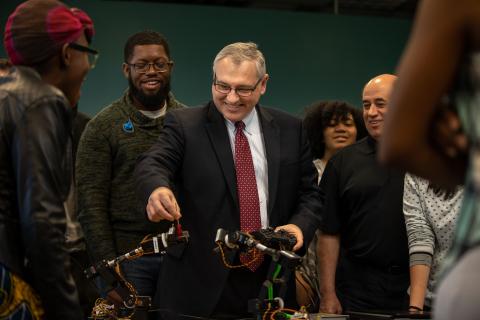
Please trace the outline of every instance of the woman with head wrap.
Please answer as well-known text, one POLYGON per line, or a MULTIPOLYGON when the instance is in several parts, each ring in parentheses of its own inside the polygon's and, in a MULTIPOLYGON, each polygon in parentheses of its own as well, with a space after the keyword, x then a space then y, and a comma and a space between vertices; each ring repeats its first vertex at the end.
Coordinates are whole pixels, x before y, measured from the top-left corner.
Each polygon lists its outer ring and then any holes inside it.
POLYGON ((87 55, 97 53, 88 47, 94 32, 92 20, 85 13, 77 9, 71 9, 56 0, 30 0, 20 4, 9 17, 5 27, 4 44, 13 67, 7 76, 0 79, 0 198, 0 275, 2 279, 0 291, 0 318, 14 319, 22 314, 32 319, 84 319, 78 301, 78 295, 70 271, 70 264, 65 245, 65 236, 71 226, 67 222, 67 216, 64 204, 69 194, 72 174, 71 125, 75 107, 80 96, 80 87, 91 66, 87 55))

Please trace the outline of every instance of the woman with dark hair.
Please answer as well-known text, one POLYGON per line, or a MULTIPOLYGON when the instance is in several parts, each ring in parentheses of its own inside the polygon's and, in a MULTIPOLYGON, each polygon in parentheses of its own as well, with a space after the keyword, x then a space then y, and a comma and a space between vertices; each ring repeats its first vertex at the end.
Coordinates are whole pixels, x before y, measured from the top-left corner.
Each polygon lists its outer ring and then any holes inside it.
MULTIPOLYGON (((313 161, 318 171, 318 181, 319 183, 327 162, 336 152, 345 147, 366 136, 367 132, 360 111, 346 102, 340 101, 320 101, 306 108, 303 123, 308 136, 313 156, 315 160, 313 161)), ((319 284, 317 254, 317 243, 319 231, 318 230, 309 247, 302 264, 296 272, 297 298, 299 305, 306 306, 311 311, 318 311, 319 305, 319 284)))

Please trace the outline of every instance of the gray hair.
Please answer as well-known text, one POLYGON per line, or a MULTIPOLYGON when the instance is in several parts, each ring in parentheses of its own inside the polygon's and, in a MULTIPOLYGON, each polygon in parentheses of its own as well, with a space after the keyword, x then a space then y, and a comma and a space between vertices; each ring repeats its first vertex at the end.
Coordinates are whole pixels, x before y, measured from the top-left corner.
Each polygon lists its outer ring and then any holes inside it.
POLYGON ((257 44, 250 42, 238 42, 227 45, 223 48, 216 56, 213 63, 213 72, 215 75, 215 67, 217 62, 228 57, 232 60, 235 65, 239 65, 245 61, 254 61, 256 65, 257 73, 259 79, 264 77, 266 73, 266 65, 264 56, 258 48, 257 44))

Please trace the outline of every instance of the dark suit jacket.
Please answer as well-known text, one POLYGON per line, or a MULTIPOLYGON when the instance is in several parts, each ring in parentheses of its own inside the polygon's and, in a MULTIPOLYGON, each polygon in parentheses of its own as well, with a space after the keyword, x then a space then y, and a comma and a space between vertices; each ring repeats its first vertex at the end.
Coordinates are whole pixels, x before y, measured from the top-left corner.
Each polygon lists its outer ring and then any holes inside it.
MULTIPOLYGON (((236 190, 236 180, 233 155, 224 118, 212 102, 203 107, 172 111, 166 116, 163 130, 156 144, 146 153, 140 157, 135 172, 137 189, 145 205, 152 190, 164 185, 174 190, 181 209, 182 217, 181 222, 184 229, 190 232, 190 242, 184 251, 176 256, 170 255, 165 256, 159 287, 161 307, 185 314, 208 316, 215 307, 225 285, 229 270, 223 266, 220 256, 212 253, 217 228, 223 228, 231 231, 240 230, 239 208, 236 190)), ((316 180, 316 172, 313 166, 309 148, 300 120, 278 110, 257 106, 268 162, 268 215, 270 227, 293 223, 302 229, 306 242, 311 239, 319 223, 320 200, 316 180)), ((261 283, 253 281, 244 285, 260 287, 261 283)))

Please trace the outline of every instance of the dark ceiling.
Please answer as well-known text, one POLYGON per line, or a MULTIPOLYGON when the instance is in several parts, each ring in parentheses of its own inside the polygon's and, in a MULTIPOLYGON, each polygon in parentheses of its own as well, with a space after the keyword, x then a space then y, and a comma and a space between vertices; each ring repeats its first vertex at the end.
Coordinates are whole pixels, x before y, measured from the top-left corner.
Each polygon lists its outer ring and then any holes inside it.
MULTIPOLYGON (((284 10, 313 12, 324 13, 352 15, 363 15, 404 18, 412 18, 414 14, 418 0, 169 0, 142 0, 146 2, 153 2, 174 3, 204 5, 211 5, 250 8, 262 8, 284 10)), ((122 0, 125 1, 133 1, 131 0, 122 0)))

